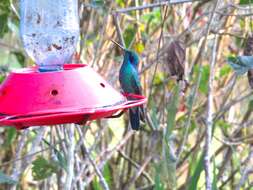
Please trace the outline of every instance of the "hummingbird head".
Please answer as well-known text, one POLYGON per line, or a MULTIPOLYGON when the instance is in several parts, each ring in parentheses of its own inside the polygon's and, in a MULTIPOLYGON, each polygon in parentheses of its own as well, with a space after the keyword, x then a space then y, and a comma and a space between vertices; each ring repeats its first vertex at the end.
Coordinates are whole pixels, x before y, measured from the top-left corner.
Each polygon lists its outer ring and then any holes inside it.
POLYGON ((136 52, 129 50, 124 50, 124 62, 125 60, 129 62, 131 62, 129 63, 136 67, 138 67, 139 62, 139 58, 136 52))
POLYGON ((139 59, 138 54, 135 52, 124 47, 115 41, 114 40, 110 40, 124 51, 124 63, 129 63, 134 66, 137 67, 138 67, 139 59))

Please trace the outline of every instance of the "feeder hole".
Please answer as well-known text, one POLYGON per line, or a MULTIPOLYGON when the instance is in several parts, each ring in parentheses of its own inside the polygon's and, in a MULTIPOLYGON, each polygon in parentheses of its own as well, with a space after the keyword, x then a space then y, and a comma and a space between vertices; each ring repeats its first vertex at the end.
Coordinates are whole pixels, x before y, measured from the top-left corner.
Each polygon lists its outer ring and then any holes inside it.
POLYGON ((100 82, 100 86, 104 88, 105 88, 105 84, 101 83, 100 82))
POLYGON ((51 91, 51 95, 54 96, 58 95, 58 91, 54 89, 54 90, 51 91))

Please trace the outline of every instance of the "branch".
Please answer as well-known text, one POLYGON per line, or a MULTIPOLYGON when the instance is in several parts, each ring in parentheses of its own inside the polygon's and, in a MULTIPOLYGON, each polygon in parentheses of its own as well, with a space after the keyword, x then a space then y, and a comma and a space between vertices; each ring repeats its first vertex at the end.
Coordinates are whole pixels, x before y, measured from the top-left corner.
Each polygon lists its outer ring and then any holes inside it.
POLYGON ((130 180, 125 186, 124 190, 127 190, 138 178, 143 172, 148 164, 149 164, 152 159, 152 156, 150 156, 146 158, 143 164, 139 169, 139 171, 137 171, 137 172, 130 180))
POLYGON ((169 0, 161 2, 145 5, 133 7, 124 8, 116 10, 115 12, 118 13, 126 13, 132 11, 140 11, 144 9, 146 9, 158 7, 169 5, 171 5, 183 3, 187 3, 197 1, 201 1, 199 0, 169 0))
MULTIPOLYGON (((137 169, 140 171, 141 166, 125 154, 123 151, 120 150, 118 151, 121 156, 130 163, 137 169)), ((143 174, 143 178, 144 177, 152 184, 154 184, 154 182, 152 178, 150 177, 148 173, 143 170, 141 173, 142 176, 143 174)))
MULTIPOLYGON (((15 156, 17 157, 21 157, 22 151, 25 145, 25 141, 29 131, 27 128, 26 130, 22 132, 21 136, 16 149, 16 153, 15 156)), ((13 165, 13 169, 11 177, 15 180, 18 181, 18 179, 20 174, 21 164, 17 162, 16 161, 13 165)), ((10 189, 10 190, 14 190, 16 189, 16 185, 13 185, 10 189)))
POLYGON ((71 190, 72 188, 72 184, 74 173, 74 166, 75 158, 74 160, 75 146, 75 138, 74 136, 75 124, 70 124, 68 129, 68 135, 69 139, 68 142, 68 146, 67 163, 68 163, 67 168, 67 173, 65 186, 65 190, 71 190))
MULTIPOLYGON (((206 178, 206 188, 207 190, 211 190, 212 188, 212 180, 211 160, 211 148, 212 139, 213 123, 213 117, 214 111, 213 106, 214 108, 213 99, 214 98, 213 96, 214 90, 213 83, 215 75, 215 71, 214 70, 217 57, 217 53, 218 37, 216 34, 215 37, 213 47, 212 58, 210 66, 210 74, 208 86, 209 86, 208 100, 207 113, 207 119, 206 123, 207 127, 206 126, 205 142, 204 153, 205 151, 204 162, 206 178)), ((218 2, 218 0, 217 0, 217 4, 218 2)), ((217 6, 216 4, 215 7, 217 6)))
MULTIPOLYGON (((98 159, 96 159, 99 163, 98 168, 103 168, 103 167, 108 160, 113 156, 116 151, 120 150, 122 146, 124 146, 127 142, 132 136, 135 133, 132 130, 130 131, 123 137, 119 143, 112 148, 110 150, 109 148, 105 151, 100 154, 98 159)), ((85 180, 85 185, 87 185, 92 181, 94 177, 94 173, 92 173, 89 178, 85 180)))
POLYGON ((119 39, 122 46, 125 47, 126 47, 122 32, 119 22, 119 20, 118 16, 119 16, 116 12, 114 15, 113 13, 113 18, 115 25, 118 36, 119 39))
POLYGON ((253 169, 251 164, 253 159, 253 149, 251 145, 250 149, 251 149, 249 154, 246 160, 246 165, 243 171, 242 170, 242 175, 240 180, 237 186, 236 185, 236 190, 240 190, 245 183, 248 178, 249 173, 251 173, 253 169))
POLYGON ((83 143, 84 147, 83 145, 85 153, 88 158, 89 161, 93 167, 99 179, 100 183, 104 190, 109 190, 109 187, 104 177, 103 176, 103 175, 99 168, 96 164, 94 160, 91 157, 89 152, 86 147, 85 143, 83 143))

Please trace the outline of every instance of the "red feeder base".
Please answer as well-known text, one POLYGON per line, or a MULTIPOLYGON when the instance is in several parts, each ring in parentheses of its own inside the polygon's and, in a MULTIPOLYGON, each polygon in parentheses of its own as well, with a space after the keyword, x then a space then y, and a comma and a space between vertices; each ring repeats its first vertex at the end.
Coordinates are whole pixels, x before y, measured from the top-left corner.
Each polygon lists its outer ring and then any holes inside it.
POLYGON ((10 74, 0 87, 0 126, 14 126, 19 129, 25 128, 31 126, 52 125, 70 123, 84 124, 87 120, 92 120, 109 117, 113 117, 120 112, 125 110, 131 107, 140 105, 146 103, 146 97, 135 95, 123 95, 110 86, 102 77, 91 68, 89 66, 81 64, 66 64, 63 71, 39 73, 35 67, 18 70, 10 74), (127 100, 127 96, 132 96, 135 100, 127 100))

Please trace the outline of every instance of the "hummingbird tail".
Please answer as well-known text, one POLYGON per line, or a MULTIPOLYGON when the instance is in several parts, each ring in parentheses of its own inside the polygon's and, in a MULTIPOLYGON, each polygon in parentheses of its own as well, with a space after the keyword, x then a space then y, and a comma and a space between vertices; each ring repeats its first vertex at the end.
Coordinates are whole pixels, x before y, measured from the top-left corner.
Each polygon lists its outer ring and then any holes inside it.
POLYGON ((131 108, 129 109, 129 113, 130 123, 133 130, 139 130, 140 126, 140 117, 139 108, 137 107, 133 108, 131 108))

